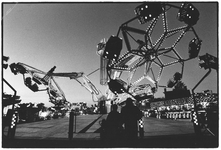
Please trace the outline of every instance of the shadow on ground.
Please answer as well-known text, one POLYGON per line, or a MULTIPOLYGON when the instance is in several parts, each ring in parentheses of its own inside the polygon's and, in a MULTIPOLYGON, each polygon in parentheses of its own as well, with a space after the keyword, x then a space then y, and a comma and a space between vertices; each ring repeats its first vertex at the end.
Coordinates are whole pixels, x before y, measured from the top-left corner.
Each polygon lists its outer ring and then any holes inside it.
POLYGON ((205 136, 197 137, 196 135, 190 134, 186 134, 188 135, 175 135, 157 136, 145 137, 136 141, 126 141, 122 139, 120 140, 102 140, 98 138, 96 139, 75 139, 71 140, 67 139, 28 139, 3 139, 2 142, 2 147, 5 148, 217 148, 218 146, 218 137, 210 136, 205 136))

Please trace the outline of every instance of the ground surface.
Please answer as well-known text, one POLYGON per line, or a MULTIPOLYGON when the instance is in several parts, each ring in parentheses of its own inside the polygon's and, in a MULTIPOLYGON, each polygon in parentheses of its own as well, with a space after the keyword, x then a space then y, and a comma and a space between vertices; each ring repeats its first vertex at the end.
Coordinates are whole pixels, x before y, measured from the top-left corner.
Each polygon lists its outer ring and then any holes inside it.
POLYGON ((193 125, 190 120, 180 120, 160 119, 149 117, 151 118, 144 118, 144 138, 137 141, 132 141, 130 142, 123 139, 119 140, 104 140, 100 139, 100 134, 99 132, 100 126, 99 122, 107 116, 105 115, 84 115, 76 117, 76 126, 73 127, 73 139, 70 140, 68 137, 69 123, 69 117, 62 118, 30 123, 20 124, 17 125, 15 137, 13 140, 9 139, 3 138, 2 147, 8 147, 12 148, 14 147, 25 148, 52 147, 59 148, 74 147, 91 148, 96 147, 100 148, 107 147, 138 147, 161 148, 197 148, 218 147, 218 138, 207 134, 203 136, 198 137, 194 134, 193 125))

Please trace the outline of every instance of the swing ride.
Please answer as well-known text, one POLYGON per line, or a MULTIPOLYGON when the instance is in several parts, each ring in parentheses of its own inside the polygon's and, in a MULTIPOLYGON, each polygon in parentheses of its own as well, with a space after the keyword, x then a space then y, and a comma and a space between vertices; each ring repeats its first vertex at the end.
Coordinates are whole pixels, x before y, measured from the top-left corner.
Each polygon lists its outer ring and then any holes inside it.
POLYGON ((24 84, 31 90, 34 92, 46 91, 49 96, 49 101, 55 105, 56 106, 62 107, 67 107, 70 103, 70 102, 66 100, 64 92, 62 90, 58 84, 55 80, 54 77, 67 77, 75 80, 88 90, 92 95, 92 99, 97 102, 102 96, 101 92, 98 90, 90 80, 87 75, 86 75, 82 72, 59 73, 54 73, 56 66, 52 68, 47 72, 42 71, 26 64, 22 63, 18 62, 20 63, 12 63, 10 66, 11 71, 16 75, 20 73, 21 74, 23 75, 24 84))

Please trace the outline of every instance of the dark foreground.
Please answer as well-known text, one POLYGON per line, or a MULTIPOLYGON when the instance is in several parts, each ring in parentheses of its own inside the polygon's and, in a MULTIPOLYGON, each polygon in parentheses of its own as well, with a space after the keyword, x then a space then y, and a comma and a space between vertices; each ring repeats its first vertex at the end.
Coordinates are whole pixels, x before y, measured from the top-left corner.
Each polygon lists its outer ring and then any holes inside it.
POLYGON ((215 138, 211 136, 201 137, 197 137, 194 135, 186 135, 178 136, 180 135, 172 136, 171 136, 167 135, 169 136, 165 136, 145 137, 144 139, 140 139, 136 141, 126 141, 122 140, 108 141, 97 139, 98 140, 86 139, 85 140, 79 139, 70 140, 66 139, 43 139, 45 140, 38 139, 40 140, 34 139, 22 139, 6 140, 2 143, 4 148, 217 148, 218 146, 218 140, 215 138))
POLYGON ((63 118, 38 122, 29 123, 21 124, 17 125, 17 127, 14 139, 9 139, 3 136, 2 141, 2 147, 5 148, 218 148, 218 136, 213 136, 206 131, 202 136, 196 136, 193 129, 192 123, 188 120, 172 120, 164 119, 148 118, 144 118, 144 138, 136 141, 129 141, 124 138, 112 140, 104 140, 100 138, 100 127, 99 120, 106 118, 106 115, 87 115, 85 116, 78 116, 76 123, 76 130, 73 134, 73 138, 69 141, 68 134, 68 130, 69 118, 63 118))

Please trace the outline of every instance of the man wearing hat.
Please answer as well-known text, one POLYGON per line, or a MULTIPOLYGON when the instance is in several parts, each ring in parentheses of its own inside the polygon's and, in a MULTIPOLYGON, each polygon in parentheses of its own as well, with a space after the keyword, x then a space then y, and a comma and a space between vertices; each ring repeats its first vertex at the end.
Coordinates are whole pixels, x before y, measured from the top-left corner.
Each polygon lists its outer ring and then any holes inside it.
POLYGON ((131 140, 137 139, 138 137, 138 120, 142 118, 142 112, 139 110, 140 109, 133 104, 133 100, 131 98, 127 98, 126 102, 126 106, 122 108, 121 112, 123 121, 124 123, 126 138, 130 139, 131 140))

